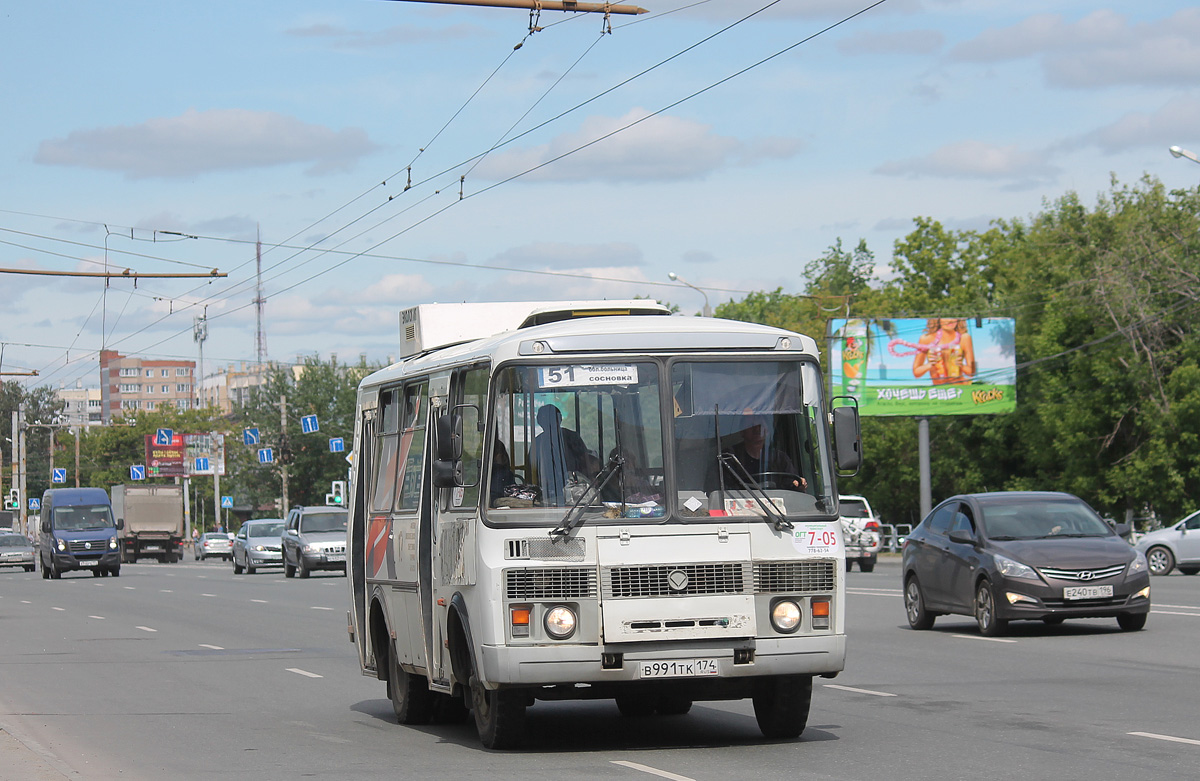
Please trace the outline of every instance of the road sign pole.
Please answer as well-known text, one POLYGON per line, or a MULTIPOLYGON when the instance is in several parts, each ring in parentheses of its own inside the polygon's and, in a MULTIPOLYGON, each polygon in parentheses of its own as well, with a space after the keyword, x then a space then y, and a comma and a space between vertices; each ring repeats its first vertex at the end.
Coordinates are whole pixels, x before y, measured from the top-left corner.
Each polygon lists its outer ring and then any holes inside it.
MULTIPOLYGON (((286 520, 289 510, 288 487, 288 467, 281 457, 282 508, 282 514, 286 520)), ((287 424, 287 411, 286 395, 281 395, 280 405, 281 415, 281 437, 286 430, 287 424)))
MULTIPOLYGON (((219 470, 213 469, 214 489, 214 516, 219 522, 221 518, 221 505, 220 482, 220 477, 219 470)), ((215 439, 215 432, 209 434, 215 439)))

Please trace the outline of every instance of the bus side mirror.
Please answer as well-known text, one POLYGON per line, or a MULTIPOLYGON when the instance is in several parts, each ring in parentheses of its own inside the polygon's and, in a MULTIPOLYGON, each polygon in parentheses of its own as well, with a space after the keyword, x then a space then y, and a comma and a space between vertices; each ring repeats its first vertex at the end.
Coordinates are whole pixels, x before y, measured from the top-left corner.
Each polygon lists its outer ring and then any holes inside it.
POLYGON ((454 417, 450 411, 445 411, 438 415, 435 423, 437 460, 445 462, 452 461, 457 458, 456 447, 454 432, 454 417))
MULTIPOLYGON (((856 402, 852 405, 837 407, 832 410, 832 423, 836 466, 839 471, 844 471, 850 474, 857 474, 862 462, 860 424, 856 402)), ((835 397, 834 401, 848 399, 853 401, 852 397, 835 397)))
POLYGON ((457 470, 458 462, 454 461, 438 459, 432 462, 431 478, 434 488, 452 488, 458 486, 457 475, 457 470))

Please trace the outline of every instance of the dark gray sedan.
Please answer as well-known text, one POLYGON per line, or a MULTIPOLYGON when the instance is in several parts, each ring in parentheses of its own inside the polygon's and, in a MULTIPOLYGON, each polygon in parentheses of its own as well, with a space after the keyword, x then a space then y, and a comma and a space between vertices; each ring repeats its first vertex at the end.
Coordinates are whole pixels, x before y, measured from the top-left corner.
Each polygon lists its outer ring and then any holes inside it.
POLYGON ((0 533, 0 567, 20 566, 27 572, 33 572, 35 568, 35 551, 29 540, 19 533, 0 533))
POLYGON ((1068 618, 1116 618, 1123 631, 1143 629, 1150 609, 1150 585, 1146 557, 1123 540, 1088 504, 1071 494, 1046 492, 998 492, 955 496, 938 505, 905 540, 902 561, 904 598, 909 625, 915 629, 930 629, 939 614, 973 615, 983 636, 1003 635, 1011 620, 1039 620, 1055 625, 1068 618))

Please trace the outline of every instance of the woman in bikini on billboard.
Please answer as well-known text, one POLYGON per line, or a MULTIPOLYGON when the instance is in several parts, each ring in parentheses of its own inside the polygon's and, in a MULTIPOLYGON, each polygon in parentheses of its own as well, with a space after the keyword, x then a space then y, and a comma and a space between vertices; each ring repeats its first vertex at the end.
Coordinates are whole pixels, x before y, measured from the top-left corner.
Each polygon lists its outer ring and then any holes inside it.
POLYGON ((931 318, 927 322, 925 331, 920 338, 913 365, 913 375, 918 378, 929 375, 934 385, 957 384, 969 384, 976 373, 976 366, 972 338, 969 334, 964 320, 957 318, 931 318))

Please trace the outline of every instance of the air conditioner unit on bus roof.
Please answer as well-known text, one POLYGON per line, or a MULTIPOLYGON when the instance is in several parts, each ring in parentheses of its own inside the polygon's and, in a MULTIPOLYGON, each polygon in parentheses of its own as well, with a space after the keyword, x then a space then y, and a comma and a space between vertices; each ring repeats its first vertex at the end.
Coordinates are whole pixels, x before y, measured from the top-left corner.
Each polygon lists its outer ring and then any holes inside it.
POLYGON ((422 304, 400 311, 400 357, 407 357, 441 347, 487 337, 507 331, 576 318, 621 315, 670 315, 669 308, 650 300, 633 299, 629 300, 504 302, 439 304, 422 304))

